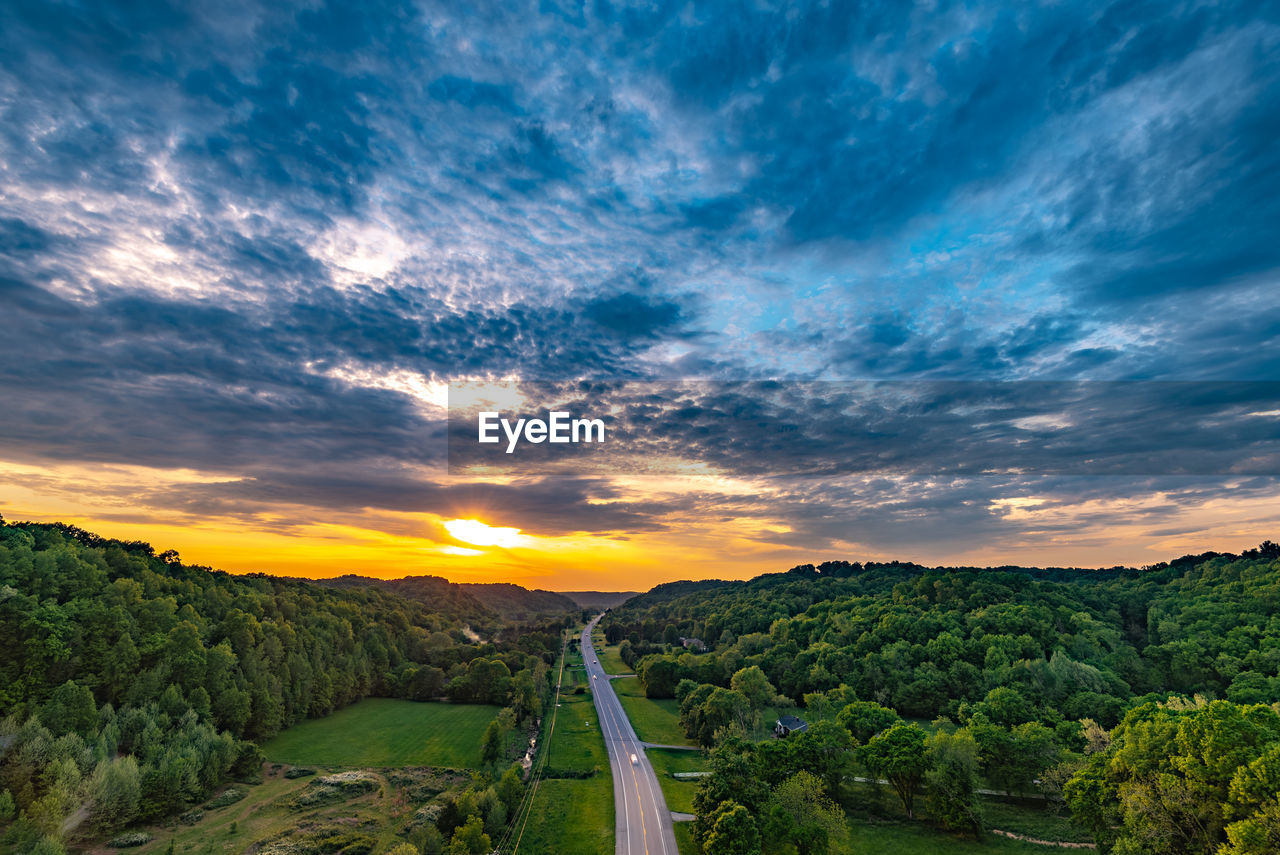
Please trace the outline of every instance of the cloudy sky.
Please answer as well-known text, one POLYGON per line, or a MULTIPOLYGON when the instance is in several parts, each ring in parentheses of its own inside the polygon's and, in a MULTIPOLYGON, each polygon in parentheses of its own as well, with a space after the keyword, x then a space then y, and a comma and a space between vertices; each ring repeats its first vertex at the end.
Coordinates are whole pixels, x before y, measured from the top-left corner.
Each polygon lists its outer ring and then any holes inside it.
POLYGON ((540 3, 14 3, 0 7, 0 512, 8 519, 68 520, 111 536, 144 539, 221 568, 324 575, 436 573, 457 580, 509 579, 546 588, 635 588, 674 578, 747 575, 830 558, 900 558, 942 563, 1141 564, 1205 549, 1236 550, 1280 534, 1280 397, 1280 19, 1267 3, 670 4, 540 3), (626 415, 609 456, 575 466, 448 467, 446 412, 450 381, 577 383, 577 401, 626 415), (931 403, 867 410, 849 391, 876 380, 931 403), (1005 402, 997 429, 950 396, 957 383, 1005 402), (1069 392, 1036 410, 1036 383, 1069 392), (875 448, 847 439, 872 424, 875 448))

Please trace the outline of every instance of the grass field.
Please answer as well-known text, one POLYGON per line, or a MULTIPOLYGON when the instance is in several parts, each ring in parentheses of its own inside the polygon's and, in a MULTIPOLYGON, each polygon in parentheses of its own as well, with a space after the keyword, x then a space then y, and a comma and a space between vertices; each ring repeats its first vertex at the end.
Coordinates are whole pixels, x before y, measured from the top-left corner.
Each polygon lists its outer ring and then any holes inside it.
POLYGON ((1043 802, 1029 802, 1019 803, 984 797, 981 802, 987 826, 1021 834, 1038 839, 1071 842, 1093 842, 1093 837, 1087 831, 1072 823, 1066 814, 1056 814, 1044 809, 1043 802))
POLYGON ((586 780, 543 780, 535 797, 519 848, 520 853, 557 853, 561 855, 612 855, 615 851, 614 813, 611 777, 606 773, 586 780))
POLYGON ((314 765, 370 767, 427 766, 474 768, 481 765, 481 741, 485 729, 500 710, 494 706, 418 702, 370 697, 321 719, 308 720, 286 730, 262 747, 266 757, 273 762, 314 765))
POLYGON ((609 780, 609 762, 590 690, 583 694, 573 694, 571 689, 566 688, 566 693, 561 695, 554 733, 548 747, 547 764, 549 768, 559 770, 586 771, 596 768, 605 779, 609 780))
POLYGON ((618 646, 604 646, 597 643, 596 650, 603 668, 607 674, 631 674, 633 670, 623 662, 620 656, 618 646))
POLYGON ((581 664, 581 654, 571 654, 566 661, 564 690, 559 700, 554 731, 547 746, 547 769, 553 773, 598 770, 594 777, 583 779, 543 779, 534 798, 520 845, 520 852, 574 855, 609 855, 615 851, 613 788, 607 755, 589 687, 584 695, 573 694, 573 681, 569 680, 570 669, 581 664))
POLYGON ((697 855, 697 850, 693 836, 693 822, 689 821, 683 822, 674 822, 673 827, 674 833, 680 855, 697 855))
POLYGON ((646 742, 673 745, 695 745, 693 741, 684 735, 679 723, 679 703, 673 699, 650 699, 645 697, 643 686, 638 678, 619 678, 611 682, 639 738, 646 742))
POLYGON ((979 841, 947 834, 921 823, 897 822, 872 823, 855 820, 850 823, 850 838, 848 851, 881 855, 1001 855, 1047 855, 1051 853, 1075 851, 1042 846, 990 835, 979 841))
POLYGON ((686 813, 693 813, 693 798, 699 784, 699 779, 676 779, 671 776, 671 772, 705 771, 707 767, 705 759, 701 752, 649 748, 645 753, 653 766, 669 810, 686 813))

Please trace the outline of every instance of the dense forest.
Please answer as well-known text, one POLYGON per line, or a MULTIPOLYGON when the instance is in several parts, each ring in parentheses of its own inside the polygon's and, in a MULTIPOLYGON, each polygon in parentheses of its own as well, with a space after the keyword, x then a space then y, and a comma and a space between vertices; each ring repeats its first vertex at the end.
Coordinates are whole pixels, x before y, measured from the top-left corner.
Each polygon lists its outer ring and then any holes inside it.
POLYGON ((979 789, 1047 798, 1092 832, 1101 850, 1119 853, 1275 853, 1280 847, 1280 547, 1269 541, 1240 555, 1208 553, 1140 569, 927 568, 917 565, 831 562, 740 582, 684 582, 661 586, 609 613, 601 625, 653 697, 679 699, 681 727, 710 751, 711 772, 698 791, 696 836, 705 853, 838 851, 842 810, 859 807, 858 778, 886 781, 904 812, 957 832, 980 836, 984 828, 979 789), (749 740, 761 714, 794 706, 809 728, 781 740, 749 740), (683 643, 692 637, 709 650, 700 654, 683 643))
POLYGON ((111 541, 65 524, 5 523, 0 519, 0 830, 0 845, 17 852, 58 853, 68 835, 108 834, 132 823, 168 816, 209 795, 228 776, 250 779, 261 774, 259 743, 306 717, 319 717, 366 696, 456 700, 507 705, 513 720, 536 714, 547 692, 549 667, 559 649, 563 618, 538 625, 509 625, 461 588, 440 580, 421 583, 412 599, 377 585, 349 583, 333 585, 258 575, 237 576, 183 564, 175 552, 156 553, 148 543, 111 541))

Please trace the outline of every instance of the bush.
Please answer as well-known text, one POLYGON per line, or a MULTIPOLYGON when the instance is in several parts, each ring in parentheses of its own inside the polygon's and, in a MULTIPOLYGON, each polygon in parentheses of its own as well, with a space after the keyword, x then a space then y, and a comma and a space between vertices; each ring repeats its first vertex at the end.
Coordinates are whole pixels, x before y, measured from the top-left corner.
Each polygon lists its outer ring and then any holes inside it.
POLYGON ((307 768, 295 768, 288 769, 284 774, 284 777, 288 779, 295 779, 314 775, 317 772, 313 769, 307 768))
POLYGON ((304 790, 295 797, 292 803, 294 807, 310 807, 342 799, 343 795, 342 791, 336 787, 311 783, 304 790))
POLYGON ((135 831, 122 834, 110 840, 107 845, 112 848, 120 849, 141 846, 151 841, 151 836, 145 832, 139 831, 135 831))
POLYGON ((206 809, 215 809, 227 806, 243 799, 246 795, 245 791, 235 788, 229 788, 212 799, 205 805, 206 809))
POLYGON ((379 780, 368 773, 359 771, 349 771, 328 775, 318 779, 316 783, 325 786, 335 787, 344 791, 359 792, 368 792, 379 788, 379 780))
POLYGON ((179 822, 185 825, 194 825, 200 822, 205 816, 204 812, 199 810, 194 809, 186 812, 179 816, 179 822))

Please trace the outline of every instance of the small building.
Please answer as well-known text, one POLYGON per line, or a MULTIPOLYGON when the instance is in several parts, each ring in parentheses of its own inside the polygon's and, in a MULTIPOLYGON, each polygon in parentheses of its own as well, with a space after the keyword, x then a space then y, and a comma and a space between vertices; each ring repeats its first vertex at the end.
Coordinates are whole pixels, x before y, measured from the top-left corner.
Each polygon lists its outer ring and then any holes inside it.
POLYGON ((792 715, 784 715, 777 719, 774 730, 775 735, 781 738, 785 738, 792 733, 808 731, 808 724, 804 720, 792 715))
POLYGON ((682 646, 686 649, 692 650, 696 652, 701 652, 706 650, 706 646, 701 639, 692 637, 680 637, 679 639, 682 646))

